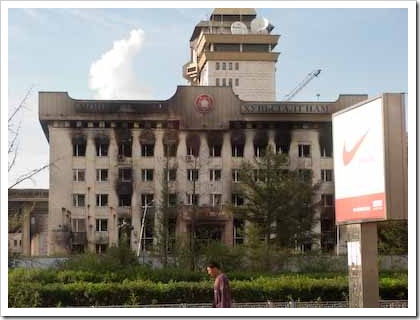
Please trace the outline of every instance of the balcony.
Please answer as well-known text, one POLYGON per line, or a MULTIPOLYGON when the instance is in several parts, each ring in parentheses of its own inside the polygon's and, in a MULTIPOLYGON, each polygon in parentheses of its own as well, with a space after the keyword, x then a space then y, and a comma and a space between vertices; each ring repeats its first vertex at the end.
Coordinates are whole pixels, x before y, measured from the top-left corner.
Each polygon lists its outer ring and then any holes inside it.
POLYGON ((87 233, 85 232, 72 232, 71 235, 72 244, 75 245, 82 244, 82 245, 87 243, 87 233))
POLYGON ((96 244, 107 244, 109 242, 109 238, 108 231, 95 231, 94 240, 96 244))

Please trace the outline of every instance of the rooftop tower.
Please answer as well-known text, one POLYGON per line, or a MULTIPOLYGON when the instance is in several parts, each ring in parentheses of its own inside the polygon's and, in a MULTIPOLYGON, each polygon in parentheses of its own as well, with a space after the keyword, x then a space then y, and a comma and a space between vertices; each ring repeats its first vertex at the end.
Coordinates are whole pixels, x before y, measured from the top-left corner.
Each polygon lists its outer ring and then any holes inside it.
POLYGON ((209 20, 201 21, 196 25, 190 39, 191 58, 189 62, 183 66, 183 76, 188 80, 190 85, 197 86, 231 86, 234 92, 241 100, 262 101, 276 101, 275 65, 278 59, 279 53, 273 51, 278 42, 280 36, 270 34, 274 27, 267 19, 257 16, 255 9, 243 8, 215 8, 212 13, 209 20))

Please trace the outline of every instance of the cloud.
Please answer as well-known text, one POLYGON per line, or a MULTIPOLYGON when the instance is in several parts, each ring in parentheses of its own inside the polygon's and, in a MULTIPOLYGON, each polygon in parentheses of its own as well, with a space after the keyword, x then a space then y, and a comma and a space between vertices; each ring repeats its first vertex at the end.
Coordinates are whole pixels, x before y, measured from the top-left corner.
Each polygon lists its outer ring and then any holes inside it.
POLYGON ((94 98, 97 99, 150 99, 151 94, 149 89, 141 85, 136 78, 133 66, 133 62, 143 45, 144 41, 144 32, 140 29, 135 29, 130 31, 128 38, 120 40, 114 42, 112 49, 104 53, 100 59, 91 64, 89 75, 89 88, 95 91, 94 98))

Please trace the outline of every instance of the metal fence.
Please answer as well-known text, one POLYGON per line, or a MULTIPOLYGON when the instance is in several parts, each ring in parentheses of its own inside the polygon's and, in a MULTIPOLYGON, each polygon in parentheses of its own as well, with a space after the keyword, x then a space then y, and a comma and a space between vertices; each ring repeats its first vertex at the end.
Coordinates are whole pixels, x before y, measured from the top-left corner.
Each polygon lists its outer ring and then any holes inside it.
MULTIPOLYGON (((319 301, 303 302, 299 301, 277 302, 266 301, 268 302, 233 303, 232 308, 349 308, 349 301, 319 301)), ((199 303, 195 304, 183 303, 178 304, 163 304, 141 305, 119 306, 107 306, 110 308, 210 308, 213 306, 209 303, 199 303)), ((379 308, 408 308, 408 300, 379 300, 379 308)))

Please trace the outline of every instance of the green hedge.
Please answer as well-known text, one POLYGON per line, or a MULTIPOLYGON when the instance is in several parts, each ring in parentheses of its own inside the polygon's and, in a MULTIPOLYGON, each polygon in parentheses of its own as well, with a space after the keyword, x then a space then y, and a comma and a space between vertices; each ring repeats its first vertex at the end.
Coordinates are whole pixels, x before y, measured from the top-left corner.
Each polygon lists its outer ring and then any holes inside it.
MULTIPOLYGON (((106 274, 95 274, 88 271, 15 269, 9 272, 9 307, 33 307, 98 306, 183 303, 209 303, 212 298, 212 281, 200 273, 196 273, 192 281, 180 281, 168 280, 169 275, 175 276, 170 270, 164 281, 159 282, 140 278, 121 280, 119 276, 112 273, 106 274)), ((231 279, 232 295, 236 302, 281 301, 334 301, 347 300, 348 294, 348 277, 343 274, 330 275, 326 274, 290 274, 271 276, 252 276, 229 274, 231 279)), ((395 273, 380 276, 379 286, 381 299, 407 299, 407 274, 395 273)))

